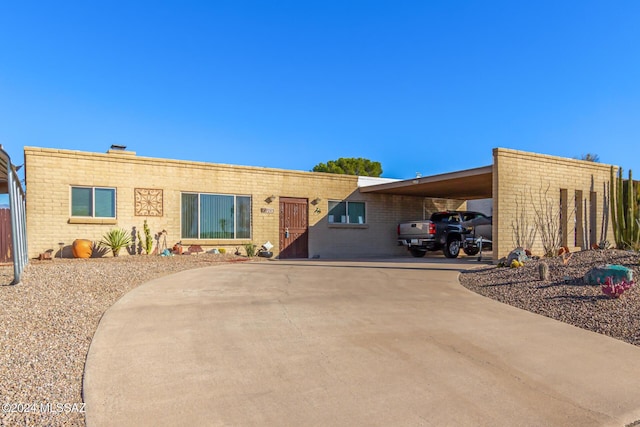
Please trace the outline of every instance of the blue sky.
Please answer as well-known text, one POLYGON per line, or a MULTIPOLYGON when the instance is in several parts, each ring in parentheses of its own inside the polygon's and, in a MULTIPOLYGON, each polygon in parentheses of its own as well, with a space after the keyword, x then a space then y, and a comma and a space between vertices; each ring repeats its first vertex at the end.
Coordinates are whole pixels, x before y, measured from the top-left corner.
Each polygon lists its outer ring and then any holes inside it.
POLYGON ((231 1, 38 2, 26 1, 0 3, 0 142, 16 164, 22 163, 24 145, 104 152, 113 144, 121 144, 143 156, 307 170, 316 164, 340 157, 364 157, 382 162, 385 177, 406 178, 492 164, 491 148, 504 147, 571 157, 589 152, 598 154, 602 162, 640 170, 640 24, 640 1, 549 1, 527 2, 499 1, 283 1, 271 2, 231 1))

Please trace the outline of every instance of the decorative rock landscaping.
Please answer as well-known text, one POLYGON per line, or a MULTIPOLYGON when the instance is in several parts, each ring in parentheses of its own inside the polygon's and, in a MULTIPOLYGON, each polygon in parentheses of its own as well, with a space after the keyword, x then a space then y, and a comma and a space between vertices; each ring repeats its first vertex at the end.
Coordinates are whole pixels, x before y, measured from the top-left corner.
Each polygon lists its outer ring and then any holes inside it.
POLYGON ((22 284, 9 286, 13 276, 12 267, 0 267, 0 288, 0 379, 0 400, 2 404, 37 404, 32 407, 15 407, 16 412, 0 412, 0 426, 81 426, 85 424, 84 414, 80 411, 56 413, 57 404, 82 404, 82 380, 85 360, 92 338, 102 314, 125 293, 139 285, 155 278, 185 270, 230 262, 249 261, 244 256, 201 254, 199 255, 166 257, 152 256, 129 256, 114 258, 72 259, 57 259, 45 261, 31 261, 24 272, 22 284), (40 405, 52 404, 51 411, 42 413, 40 405))
POLYGON ((640 346, 640 290, 636 287, 629 288, 618 298, 611 298, 603 293, 602 286, 585 284, 584 277, 593 267, 608 264, 616 264, 625 267, 608 271, 624 275, 640 272, 640 254, 633 252, 617 250, 589 250, 575 253, 565 265, 561 257, 548 258, 526 261, 524 267, 515 269, 492 266, 463 272, 459 278, 462 285, 473 291, 501 302, 511 305, 589 330, 600 333, 640 346), (540 280, 540 263, 546 263, 548 267, 548 280, 540 280))
POLYGON ((595 285, 604 284, 608 277, 612 277, 615 283, 624 280, 628 282, 633 281, 633 270, 624 266, 620 265, 604 264, 606 265, 597 266, 588 271, 584 276, 583 280, 586 285, 595 285))

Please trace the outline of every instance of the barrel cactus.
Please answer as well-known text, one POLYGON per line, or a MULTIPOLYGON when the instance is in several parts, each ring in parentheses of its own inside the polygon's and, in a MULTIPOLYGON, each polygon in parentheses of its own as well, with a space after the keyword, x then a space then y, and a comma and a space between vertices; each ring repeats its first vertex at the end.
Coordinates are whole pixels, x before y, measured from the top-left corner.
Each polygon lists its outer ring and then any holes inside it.
POLYGON ((547 263, 543 262, 541 262, 538 266, 539 278, 540 280, 545 281, 549 280, 549 268, 547 263))

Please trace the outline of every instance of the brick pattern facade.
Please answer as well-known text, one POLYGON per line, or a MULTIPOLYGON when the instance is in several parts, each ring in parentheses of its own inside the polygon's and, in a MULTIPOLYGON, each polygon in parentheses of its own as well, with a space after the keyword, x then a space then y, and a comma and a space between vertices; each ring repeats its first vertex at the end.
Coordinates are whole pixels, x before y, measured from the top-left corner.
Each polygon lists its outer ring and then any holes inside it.
MULTIPOLYGON (((320 199, 316 205, 309 203, 309 257, 331 258, 406 255, 406 248, 396 246, 396 228, 399 221, 427 218, 433 212, 448 209, 466 209, 465 201, 369 193, 360 193, 357 186, 358 177, 352 176, 139 157, 130 152, 112 151, 104 154, 64 150, 25 147, 25 173, 27 190, 27 229, 30 258, 52 248, 58 256, 59 241, 65 244, 64 256, 70 256, 70 246, 74 239, 83 238, 98 241, 106 232, 115 227, 142 230, 143 220, 147 220, 153 234, 166 230, 168 246, 180 241, 186 246, 197 244, 205 248, 225 248, 232 251, 246 243, 261 244, 270 240, 276 257, 279 252, 279 197, 303 198, 309 201, 320 199), (250 195, 252 202, 252 239, 224 240, 187 240, 180 237, 181 192, 193 192, 250 195), (70 186, 100 186, 116 188, 116 219, 79 219, 70 217, 70 186), (366 202, 366 225, 329 224, 327 217, 329 200, 366 202), (162 216, 136 216, 136 189, 162 189, 162 216), (267 201, 273 195, 275 200, 267 201)), ((608 219, 610 165, 498 148, 494 152, 493 176, 494 260, 506 256, 515 246, 513 226, 518 213, 518 202, 532 207, 527 212, 529 224, 534 222, 533 201, 539 203, 541 192, 548 191, 547 196, 562 217, 563 243, 572 248, 586 249, 604 239, 614 242, 613 231, 608 219)), ((539 235, 532 249, 535 254, 544 254, 539 235)))
MULTIPOLYGON (((609 222, 609 197, 610 165, 506 149, 496 148, 493 152, 494 161, 493 168, 493 224, 494 258, 496 260, 507 255, 515 246, 513 227, 515 219, 518 215, 518 205, 527 205, 527 221, 533 225, 535 215, 532 203, 541 208, 546 196, 550 204, 559 215, 557 219, 561 224, 562 244, 572 249, 587 249, 605 239, 614 244, 613 230, 609 222)), ((539 233, 531 250, 535 254, 544 255, 539 233)))
POLYGON ((70 256, 70 246, 74 239, 82 238, 97 241, 109 230, 116 227, 131 230, 133 226, 142 233, 143 220, 147 219, 152 235, 166 229, 168 246, 180 241, 186 246, 197 244, 205 248, 225 248, 232 251, 246 243, 262 244, 269 240, 277 257, 279 236, 278 197, 296 197, 310 200, 321 199, 316 205, 309 203, 309 256, 322 258, 380 256, 406 254, 406 249, 396 246, 396 226, 399 221, 422 218, 425 205, 425 198, 360 193, 357 188, 357 177, 353 176, 204 163, 198 162, 139 157, 130 152, 112 151, 105 154, 63 150, 25 147, 25 172, 27 189, 27 228, 30 258, 52 248, 58 256, 59 242, 65 243, 64 256, 70 256), (180 238, 180 218, 181 192, 193 192, 250 195, 252 199, 252 238, 237 240, 188 240, 180 238), (116 187, 116 220, 84 220, 70 217, 70 186, 83 186, 116 187), (366 202, 366 225, 329 224, 327 220, 328 200, 345 200, 366 202), (136 216, 135 188, 162 189, 163 216, 136 216), (265 200, 273 195, 277 197, 269 203, 265 200))

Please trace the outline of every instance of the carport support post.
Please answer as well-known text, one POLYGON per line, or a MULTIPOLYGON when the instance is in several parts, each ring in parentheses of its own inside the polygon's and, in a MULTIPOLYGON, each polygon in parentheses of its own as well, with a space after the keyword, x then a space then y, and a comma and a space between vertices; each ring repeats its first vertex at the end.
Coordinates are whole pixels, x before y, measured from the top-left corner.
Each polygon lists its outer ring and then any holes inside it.
MULTIPOLYGON (((16 172, 8 155, 6 157, 7 179, 11 224, 11 234, 13 253, 12 253, 14 269, 14 278, 11 284, 15 285, 20 283, 23 270, 28 262, 27 244, 26 237, 26 201, 16 172)), ((2 151, 3 154, 7 154, 2 151)))

